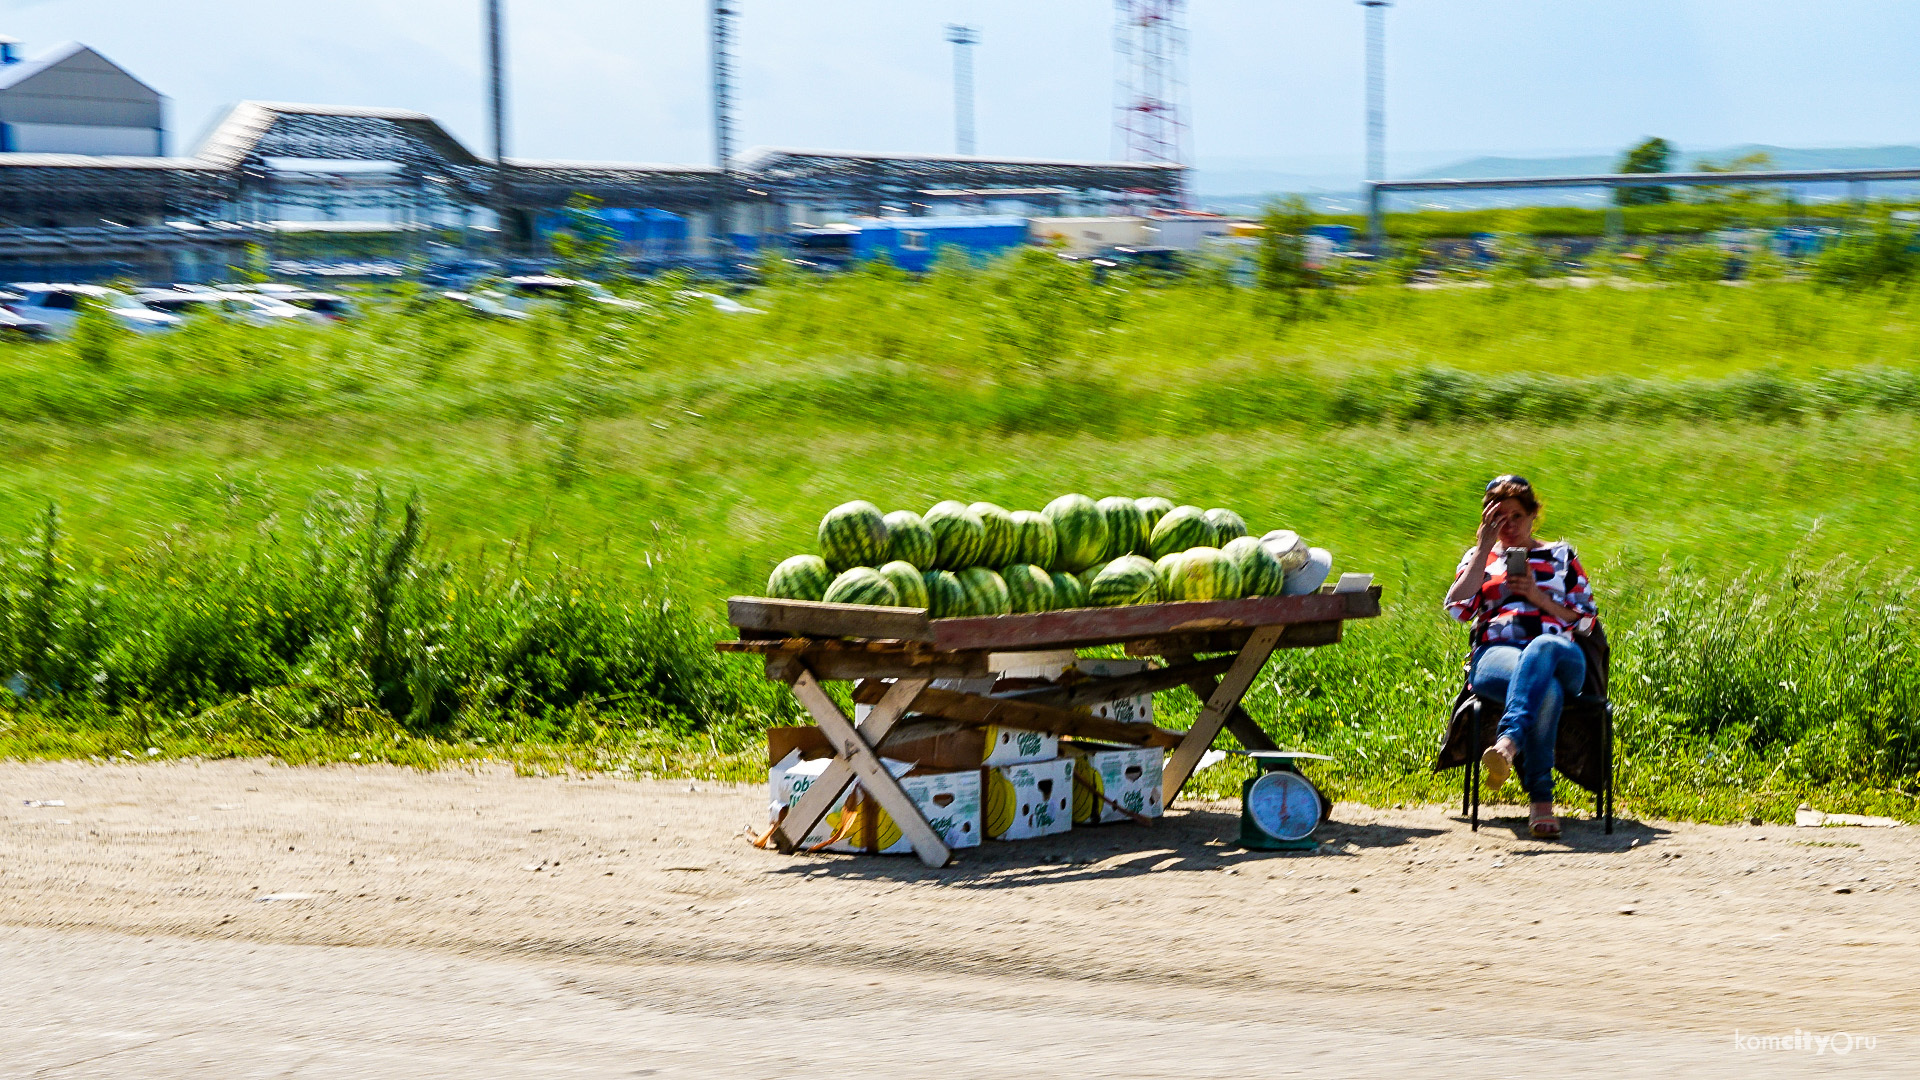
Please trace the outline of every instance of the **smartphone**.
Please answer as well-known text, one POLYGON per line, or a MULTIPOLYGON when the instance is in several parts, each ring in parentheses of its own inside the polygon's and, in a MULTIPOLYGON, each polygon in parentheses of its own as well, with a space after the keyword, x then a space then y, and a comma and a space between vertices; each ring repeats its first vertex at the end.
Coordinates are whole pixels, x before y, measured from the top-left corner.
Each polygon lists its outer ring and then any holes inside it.
POLYGON ((1525 549, 1509 548, 1504 553, 1507 579, 1513 580, 1532 575, 1529 559, 1529 553, 1525 549))

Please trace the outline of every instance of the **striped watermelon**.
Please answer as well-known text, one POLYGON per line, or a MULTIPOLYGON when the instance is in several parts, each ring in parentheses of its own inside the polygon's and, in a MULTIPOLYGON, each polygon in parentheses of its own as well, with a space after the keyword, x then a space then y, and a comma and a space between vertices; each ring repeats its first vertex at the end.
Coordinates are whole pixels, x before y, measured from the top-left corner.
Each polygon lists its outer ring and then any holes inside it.
POLYGON ((1127 555, 1114 560, 1107 565, 1094 580, 1088 591, 1090 606, 1101 607, 1153 603, 1160 599, 1160 590, 1154 571, 1154 564, 1140 556, 1127 555))
POLYGON ((1111 561, 1103 559, 1081 571, 1076 575, 1083 585, 1090 588, 1092 583, 1111 561))
POLYGON ((925 589, 928 596, 928 610, 930 618, 943 618, 967 615, 965 591, 954 574, 944 570, 926 571, 922 576, 925 589))
POLYGON ((1171 598, 1173 594, 1172 578, 1178 571, 1179 563, 1184 560, 1185 552, 1171 552, 1157 560, 1155 564, 1156 576, 1163 596, 1171 598))
POLYGON ((1016 614, 1042 612, 1053 609, 1055 599, 1055 591, 1052 579, 1047 571, 1037 566, 1022 563, 1008 566, 1000 573, 1009 592, 1011 612, 1016 614))
POLYGON ((1063 610, 1088 606, 1086 585, 1075 575, 1060 571, 1051 573, 1054 590, 1054 610, 1063 610))
POLYGON ((1153 496, 1140 498, 1135 500, 1147 519, 1149 532, 1165 514, 1173 510, 1176 505, 1164 497, 1153 496))
POLYGON ((1261 596, 1280 595, 1285 573, 1279 562, 1260 540, 1249 536, 1242 536, 1227 543, 1221 550, 1239 569, 1242 580, 1242 594, 1246 596, 1261 596))
POLYGON ((1198 508, 1190 506, 1180 506, 1164 515, 1152 531, 1149 548, 1152 556, 1156 560, 1168 554, 1193 548, 1214 546, 1216 538, 1213 527, 1198 508))
POLYGON ((991 568, 998 568, 1018 561, 1017 528, 1011 513, 995 504, 984 502, 976 502, 967 507, 982 520, 985 531, 985 542, 977 561, 979 565, 991 568))
POLYGON ((1092 499, 1080 494, 1068 494, 1053 500, 1043 511, 1053 524, 1056 536, 1056 560, 1051 568, 1077 573, 1103 558, 1108 542, 1108 531, 1105 518, 1092 499))
POLYGON ((886 557, 888 561, 902 561, 917 567, 928 567, 934 565, 937 553, 937 547, 932 533, 918 514, 904 510, 897 510, 885 515, 884 520, 888 530, 888 545, 886 557))
POLYGON ((1244 519, 1232 510, 1221 508, 1214 508, 1206 511, 1204 517, 1214 527, 1216 535, 1216 546, 1221 546, 1224 550, 1224 545, 1234 539, 1248 535, 1249 531, 1244 519))
POLYGON ((861 566, 850 569, 840 574, 826 590, 823 599, 830 603, 855 604, 878 606, 899 606, 900 597, 893 584, 875 568, 861 566))
POLYGON ((960 571, 955 575, 966 595, 968 614, 980 616, 1009 614, 1011 610, 1011 600, 1007 584, 997 572, 984 567, 974 567, 960 571))
POLYGON ((935 504, 922 519, 936 540, 936 555, 932 565, 937 568, 957 571, 977 564, 985 543, 986 529, 980 517, 958 501, 950 500, 935 504))
POLYGON ((1047 568, 1053 565, 1057 551, 1057 543, 1052 522, 1043 514, 1035 511, 1021 510, 1012 513, 1017 535, 1016 561, 1047 568))
POLYGON ((798 600, 820 601, 832 580, 832 574, 824 560, 815 555, 804 554, 787 558, 775 568, 768 581, 766 595, 770 597, 798 600))
POLYGON ((1104 555, 1109 559, 1128 554, 1144 554, 1147 548, 1151 528, 1146 515, 1133 499, 1121 497, 1109 497, 1100 500, 1096 505, 1106 520, 1109 535, 1104 555))
POLYGON ((896 560, 879 567, 879 571, 894 587, 898 595, 898 606, 917 608, 929 607, 929 599, 922 573, 910 563, 896 560))
POLYGON ((834 508, 824 516, 817 530, 818 547, 829 567, 836 571, 862 566, 871 567, 885 561, 888 549, 888 535, 884 515, 869 501, 853 501, 834 508))
POLYGON ((1169 599, 1180 601, 1196 601, 1238 599, 1242 596, 1242 584, 1239 569, 1219 548, 1199 547, 1188 550, 1180 561, 1176 563, 1170 576, 1171 587, 1169 599))

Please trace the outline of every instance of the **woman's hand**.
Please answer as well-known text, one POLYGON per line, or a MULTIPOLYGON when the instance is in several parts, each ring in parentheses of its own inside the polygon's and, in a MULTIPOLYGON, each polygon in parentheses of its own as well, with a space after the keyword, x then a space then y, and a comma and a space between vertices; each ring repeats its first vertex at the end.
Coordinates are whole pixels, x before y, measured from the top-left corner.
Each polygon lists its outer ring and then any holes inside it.
POLYGON ((1507 591, 1526 600, 1540 610, 1571 625, 1583 617, 1581 613, 1556 601, 1538 583, 1530 571, 1523 578, 1509 578, 1506 583, 1507 591))
POLYGON ((1497 542, 1501 526, 1498 509, 1501 504, 1496 502, 1487 505, 1483 511, 1482 520, 1478 529, 1477 540, 1478 547, 1483 553, 1491 551, 1497 542))

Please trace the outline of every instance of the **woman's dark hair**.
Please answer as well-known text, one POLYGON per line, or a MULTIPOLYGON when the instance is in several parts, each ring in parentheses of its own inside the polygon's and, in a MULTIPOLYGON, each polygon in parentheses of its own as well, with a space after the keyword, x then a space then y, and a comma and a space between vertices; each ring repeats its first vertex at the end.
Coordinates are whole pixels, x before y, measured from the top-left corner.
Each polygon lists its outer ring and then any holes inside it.
POLYGON ((1483 505, 1491 505, 1507 499, 1518 501, 1529 514, 1538 514, 1541 503, 1531 484, 1524 477, 1508 474, 1497 477, 1487 485, 1483 505))

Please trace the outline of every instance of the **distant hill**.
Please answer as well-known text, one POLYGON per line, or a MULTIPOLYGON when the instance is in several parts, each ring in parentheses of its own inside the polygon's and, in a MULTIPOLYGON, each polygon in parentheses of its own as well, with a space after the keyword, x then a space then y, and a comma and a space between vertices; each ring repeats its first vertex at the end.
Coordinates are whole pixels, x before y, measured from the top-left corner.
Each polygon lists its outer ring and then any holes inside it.
MULTIPOLYGON (((1758 152, 1768 153, 1777 169, 1920 168, 1920 146, 1895 146, 1864 148, 1800 149, 1750 144, 1703 152, 1679 150, 1674 161, 1674 171, 1690 171, 1701 158, 1721 163, 1758 152)), ((1482 178, 1585 175, 1615 172, 1620 156, 1589 156, 1534 158, 1480 157, 1450 164, 1413 175, 1415 179, 1444 178, 1482 178)))

